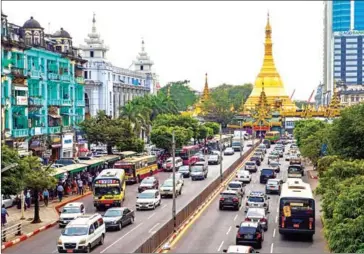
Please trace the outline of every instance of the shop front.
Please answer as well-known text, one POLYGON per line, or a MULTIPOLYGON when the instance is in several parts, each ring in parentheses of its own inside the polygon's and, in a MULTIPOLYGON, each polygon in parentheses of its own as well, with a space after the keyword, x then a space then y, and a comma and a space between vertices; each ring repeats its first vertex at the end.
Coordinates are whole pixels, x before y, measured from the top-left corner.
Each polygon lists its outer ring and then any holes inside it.
POLYGON ((85 138, 85 136, 84 132, 80 131, 76 131, 76 152, 75 156, 78 157, 86 157, 89 152, 87 141, 85 138))
POLYGON ((74 153, 73 142, 73 134, 63 134, 62 141, 61 158, 73 158, 74 153))
POLYGON ((50 135, 50 143, 51 153, 50 160, 53 161, 58 160, 60 157, 60 152, 62 145, 62 140, 60 135, 50 135))
POLYGON ((32 138, 29 143, 29 148, 34 156, 43 157, 43 153, 46 149, 46 145, 45 141, 41 138, 35 137, 37 138, 32 138))

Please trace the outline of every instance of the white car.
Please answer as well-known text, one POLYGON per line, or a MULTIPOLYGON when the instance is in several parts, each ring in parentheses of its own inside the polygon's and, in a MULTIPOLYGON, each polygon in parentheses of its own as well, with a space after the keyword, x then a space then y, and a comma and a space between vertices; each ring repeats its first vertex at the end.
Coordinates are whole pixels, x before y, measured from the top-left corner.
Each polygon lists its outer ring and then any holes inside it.
POLYGON ((9 207, 13 206, 13 205, 15 202, 16 196, 12 195, 2 194, 1 197, 1 205, 5 205, 5 208, 9 208, 9 207))
MULTIPOLYGON (((178 172, 176 172, 175 175, 175 179, 182 184, 183 187, 184 185, 184 177, 182 173, 178 172)), ((169 177, 169 179, 173 179, 173 175, 172 173, 169 177)))
MULTIPOLYGON (((160 194, 162 198, 166 196, 172 196, 173 198, 173 179, 167 179, 160 187, 160 194)), ((176 179, 175 190, 175 194, 176 198, 177 196, 182 194, 182 188, 183 186, 181 182, 176 179)))
POLYGON ((137 196, 136 206, 136 210, 151 209, 153 209, 153 211, 156 207, 161 205, 161 196, 159 190, 145 190, 137 196))
MULTIPOLYGON (((168 158, 163 164, 162 167, 165 171, 172 171, 173 169, 173 157, 168 158)), ((179 157, 175 157, 175 167, 176 171, 177 171, 179 167, 183 165, 183 160, 179 157)))
POLYGON ((250 183, 252 179, 252 177, 251 173, 247 170, 240 170, 236 175, 236 181, 245 182, 246 182, 250 183))
POLYGON ((85 214, 85 207, 83 203, 81 202, 72 202, 74 203, 70 203, 64 206, 59 218, 59 227, 65 226, 71 221, 85 214))
POLYGON ((85 215, 81 216, 74 220, 70 222, 62 232, 60 237, 57 243, 57 249, 59 253, 64 253, 68 252, 72 253, 78 251, 90 253, 93 247, 104 244, 104 240, 106 233, 106 229, 105 224, 101 215, 99 214, 94 214, 92 215, 85 215))
POLYGON ((230 245, 228 249, 224 249, 223 252, 226 253, 259 253, 257 250, 256 252, 254 248, 250 246, 236 245, 230 245))
POLYGON ((228 184, 227 189, 228 190, 232 190, 236 191, 242 196, 244 196, 245 192, 245 185, 239 181, 232 181, 228 184))

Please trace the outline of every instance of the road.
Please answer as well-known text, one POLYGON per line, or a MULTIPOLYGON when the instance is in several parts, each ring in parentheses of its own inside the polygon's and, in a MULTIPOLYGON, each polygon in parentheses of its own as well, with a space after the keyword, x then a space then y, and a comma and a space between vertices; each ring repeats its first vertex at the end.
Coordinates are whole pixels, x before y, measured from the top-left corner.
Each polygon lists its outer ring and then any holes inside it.
MULTIPOLYGON (((105 239, 104 245, 96 247, 92 252, 97 253, 129 253, 134 251, 156 231, 166 223, 172 216, 172 199, 163 199, 161 206, 154 211, 136 211, 135 220, 134 224, 127 226, 120 231, 107 232, 105 239)), ((56 243, 62 231, 57 227, 53 227, 29 239, 3 251, 5 253, 57 253, 56 243)), ((177 212, 186 206, 190 202, 210 183, 220 176, 220 165, 210 165, 207 179, 203 181, 191 181, 189 177, 185 179, 182 195, 178 197, 176 201, 177 207, 177 212)), ((126 197, 124 205, 135 210, 135 205, 138 184, 134 185, 128 185, 126 191, 126 197)), ((93 196, 91 195, 78 201, 84 203, 86 208, 86 213, 96 212, 93 206, 93 196)), ((233 156, 225 156, 223 162, 223 171, 237 160, 240 152, 236 152, 233 156)), ((161 183, 171 175, 171 173, 161 172, 156 176, 161 183)), ((248 147, 245 147, 244 152, 248 151, 248 147)))
MULTIPOLYGON (((171 252, 176 253, 221 253, 231 245, 235 245, 235 238, 237 230, 236 225, 239 225, 244 219, 245 197, 243 200, 243 205, 240 211, 219 210, 219 196, 217 196, 206 210, 201 215, 186 231, 176 243, 171 245, 171 252)), ((264 235, 263 249, 257 250, 261 253, 316 253, 329 252, 325 248, 325 243, 322 225, 319 215, 319 209, 316 209, 316 232, 314 236, 313 241, 309 241, 300 239, 286 239, 278 233, 278 226, 277 221, 279 196, 275 194, 270 195, 270 203, 269 226, 268 230, 264 235)), ((259 169, 258 172, 253 174, 252 182, 246 185, 246 193, 252 191, 264 191, 265 185, 259 183, 259 169)), ((287 175, 287 168, 290 162, 280 159, 281 166, 281 170, 277 178, 286 179, 287 175)), ((267 167, 267 154, 260 168, 267 167)), ((307 173, 302 180, 308 183, 307 173)), ((272 150, 274 146, 272 146, 267 153, 272 150)))

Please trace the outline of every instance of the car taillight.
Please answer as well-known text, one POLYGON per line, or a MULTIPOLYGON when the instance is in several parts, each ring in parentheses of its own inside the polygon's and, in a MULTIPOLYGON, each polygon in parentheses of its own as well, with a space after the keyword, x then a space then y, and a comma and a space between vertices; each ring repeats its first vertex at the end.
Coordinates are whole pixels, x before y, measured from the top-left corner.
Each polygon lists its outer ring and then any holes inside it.
POLYGON ((257 239, 260 239, 262 237, 261 233, 257 233, 256 236, 257 239))
POLYGON ((242 237, 241 236, 239 232, 238 231, 236 237, 238 238, 242 237))
POLYGON ((238 202, 238 198, 233 198, 233 200, 232 198, 233 202, 238 202))
POLYGON ((282 228, 286 227, 285 226, 285 218, 286 217, 282 216, 282 228))
POLYGON ((245 221, 251 221, 251 219, 249 218, 245 218, 245 221))
POLYGON ((224 201, 224 200, 223 196, 221 199, 220 197, 220 201, 224 201))
POLYGON ((266 222, 268 221, 264 218, 263 218, 259 220, 261 221, 259 222, 263 222, 261 223, 266 222))

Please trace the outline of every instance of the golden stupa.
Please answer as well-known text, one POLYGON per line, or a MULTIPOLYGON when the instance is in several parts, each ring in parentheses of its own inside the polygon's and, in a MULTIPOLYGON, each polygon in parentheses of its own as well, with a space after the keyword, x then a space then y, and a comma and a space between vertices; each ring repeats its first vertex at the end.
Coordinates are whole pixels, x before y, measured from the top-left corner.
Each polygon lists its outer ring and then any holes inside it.
POLYGON ((267 22, 265 30, 265 51, 263 63, 261 70, 256 79, 254 87, 252 92, 247 100, 244 105, 244 112, 248 113, 250 110, 255 108, 259 101, 259 98, 262 91, 262 87, 264 86, 264 90, 266 95, 268 104, 272 107, 274 107, 276 101, 279 100, 282 102, 282 109, 289 111, 295 111, 296 107, 287 94, 284 88, 283 83, 279 74, 276 69, 272 52, 272 40, 271 35, 272 31, 269 20, 269 12, 267 18, 267 22))

